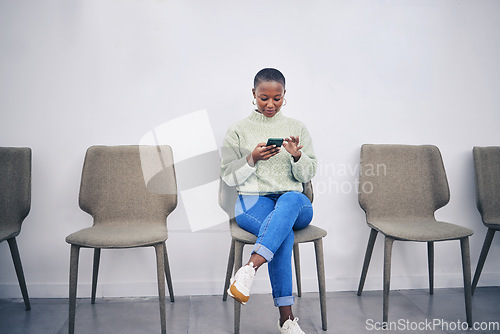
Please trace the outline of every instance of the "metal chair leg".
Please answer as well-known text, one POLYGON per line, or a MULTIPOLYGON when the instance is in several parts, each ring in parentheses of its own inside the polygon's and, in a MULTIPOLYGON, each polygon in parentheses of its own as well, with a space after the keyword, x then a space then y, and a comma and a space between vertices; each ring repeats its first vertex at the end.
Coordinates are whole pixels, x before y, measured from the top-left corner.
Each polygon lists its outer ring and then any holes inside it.
POLYGON ((235 249, 235 241, 236 240, 232 239, 230 249, 228 260, 224 287, 223 296, 223 301, 227 300, 228 293, 227 292, 228 289, 230 284, 230 280, 232 273, 234 265, 235 249))
POLYGON ((298 297, 301 297, 302 293, 301 284, 301 279, 300 260, 300 254, 299 245, 300 244, 296 243, 293 246, 293 253, 295 268, 296 277, 297 285, 297 293, 298 297))
MULTIPOLYGON (((244 243, 237 241, 235 243, 234 270, 235 272, 241 268, 242 267, 243 257, 243 251, 244 243)), ((234 300, 234 332, 235 334, 239 334, 240 330, 241 305, 238 301, 234 300)))
POLYGON ((166 334, 166 317, 165 294, 165 269, 164 265, 165 249, 165 243, 161 243, 154 246, 156 254, 157 264, 157 275, 158 287, 159 303, 161 326, 161 333, 166 334))
POLYGON ((31 309, 30 302, 29 298, 26 284, 23 270, 20 255, 18 250, 17 243, 15 238, 7 239, 9 246, 13 262, 18 280, 21 291, 25 305, 25 310, 28 311, 31 309))
POLYGON ((491 245, 493 238, 495 234, 496 230, 489 228, 485 237, 485 239, 482 248, 477 266, 475 272, 472 284, 472 289, 471 294, 473 295, 475 291, 480 276, 491 245))
POLYGON ((319 290, 320 300, 320 304, 322 323, 322 327, 323 331, 327 331, 327 318, 326 295, 325 272, 324 266, 324 262, 323 245, 322 238, 314 241, 315 250, 316 256, 316 260, 318 279, 319 290))
POLYGON ((358 289, 357 295, 359 296, 363 293, 362 292, 366 278, 367 273, 369 266, 373 250, 378 231, 374 229, 371 229, 369 239, 366 250, 362 271, 359 284, 358 289))
POLYGON ((173 302, 175 301, 173 287, 170 270, 169 263, 167 248, 165 242, 164 245, 164 250, 165 248, 164 257, 164 263, 165 275, 167 283, 167 285, 169 293, 170 301, 173 302))
POLYGON ((95 248, 94 251, 93 267, 92 286, 91 300, 91 304, 95 304, 97 286, 98 276, 99 267, 100 261, 101 249, 99 248, 95 248))
POLYGON ((75 245, 71 245, 70 258, 69 296, 69 317, 68 321, 69 327, 69 334, 74 334, 75 324, 76 299, 77 292, 78 270, 79 257, 80 247, 75 245))
POLYGON ((384 246, 384 266, 383 279, 384 283, 383 288, 383 323, 387 323, 388 319, 389 301, 390 282, 391 274, 391 264, 392 248, 394 239, 390 238, 386 236, 384 246))
POLYGON ((464 238, 460 239, 462 258, 463 273, 464 287, 465 302, 466 312, 466 317, 469 328, 472 327, 472 316, 471 293, 471 276, 470 259, 469 236, 464 238))
POLYGON ((427 243, 428 249, 428 263, 429 283, 429 289, 430 295, 433 295, 434 283, 434 242, 429 242, 427 243))

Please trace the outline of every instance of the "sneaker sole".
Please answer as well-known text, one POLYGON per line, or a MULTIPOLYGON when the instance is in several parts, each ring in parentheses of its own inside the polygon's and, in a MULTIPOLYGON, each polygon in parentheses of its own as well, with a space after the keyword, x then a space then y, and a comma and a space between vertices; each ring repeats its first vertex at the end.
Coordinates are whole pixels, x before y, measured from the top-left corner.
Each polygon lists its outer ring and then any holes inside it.
POLYGON ((227 291, 230 296, 243 305, 245 305, 248 300, 249 300, 249 296, 246 296, 241 293, 234 285, 234 282, 227 291))

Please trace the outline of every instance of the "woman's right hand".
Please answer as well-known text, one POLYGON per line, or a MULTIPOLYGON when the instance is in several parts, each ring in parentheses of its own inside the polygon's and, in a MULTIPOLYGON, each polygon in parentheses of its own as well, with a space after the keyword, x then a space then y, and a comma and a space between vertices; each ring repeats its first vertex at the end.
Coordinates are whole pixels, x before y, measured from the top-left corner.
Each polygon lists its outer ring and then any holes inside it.
POLYGON ((250 153, 247 157, 247 161, 249 165, 253 167, 259 160, 267 160, 271 157, 279 153, 280 151, 280 147, 276 147, 276 145, 274 145, 266 146, 266 143, 259 143, 254 149, 251 154, 250 153))

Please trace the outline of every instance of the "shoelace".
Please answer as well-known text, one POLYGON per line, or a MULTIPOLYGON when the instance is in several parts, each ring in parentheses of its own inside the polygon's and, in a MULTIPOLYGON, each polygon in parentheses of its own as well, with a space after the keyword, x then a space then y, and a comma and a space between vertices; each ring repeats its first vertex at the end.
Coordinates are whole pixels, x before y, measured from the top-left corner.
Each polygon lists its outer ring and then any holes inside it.
POLYGON ((286 322, 285 324, 287 325, 286 328, 283 326, 285 330, 286 329, 291 329, 290 334, 301 334, 305 333, 303 332, 298 324, 299 317, 295 317, 291 322, 286 322))
POLYGON ((247 265, 243 267, 244 273, 243 271, 242 275, 237 275, 240 277, 236 278, 243 284, 246 286, 250 285, 255 274, 255 270, 253 269, 253 265, 247 265))

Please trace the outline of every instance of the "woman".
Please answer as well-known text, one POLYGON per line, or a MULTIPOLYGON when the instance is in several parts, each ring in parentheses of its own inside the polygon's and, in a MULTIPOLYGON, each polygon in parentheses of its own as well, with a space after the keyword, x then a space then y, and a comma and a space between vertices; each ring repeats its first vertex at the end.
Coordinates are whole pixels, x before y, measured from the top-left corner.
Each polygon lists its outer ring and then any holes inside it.
POLYGON ((279 328, 281 333, 303 333, 291 310, 294 300, 292 293, 292 272, 291 261, 294 239, 293 231, 307 227, 312 219, 313 212, 311 202, 303 193, 302 183, 310 181, 315 174, 317 161, 313 151, 311 139, 307 130, 301 122, 284 116, 279 110, 285 103, 285 79, 282 73, 275 69, 267 68, 258 72, 254 80, 253 97, 256 108, 250 116, 231 126, 227 132, 223 143, 221 172, 222 178, 229 186, 236 186, 239 195, 235 205, 236 220, 239 226, 257 236, 257 241, 247 264, 238 270, 232 279, 228 294, 244 305, 248 301, 250 288, 256 272, 260 266, 267 262, 274 301, 280 312, 279 328), (265 144, 269 138, 284 138, 282 147, 265 144))

